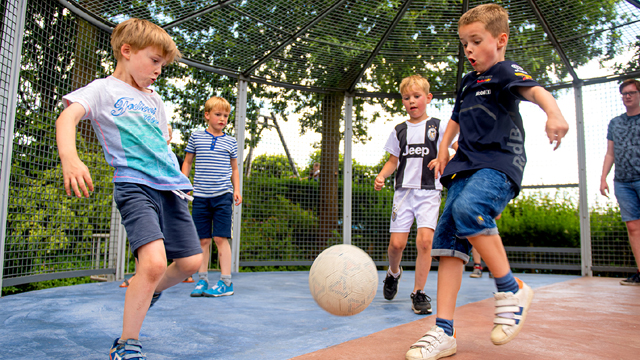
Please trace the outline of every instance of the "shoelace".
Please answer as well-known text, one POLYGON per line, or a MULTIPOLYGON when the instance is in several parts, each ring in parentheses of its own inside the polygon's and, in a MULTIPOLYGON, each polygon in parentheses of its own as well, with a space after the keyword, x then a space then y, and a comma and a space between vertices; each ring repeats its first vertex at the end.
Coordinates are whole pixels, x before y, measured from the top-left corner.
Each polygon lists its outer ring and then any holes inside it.
POLYGON ((415 298, 417 302, 422 302, 431 301, 430 297, 423 292, 419 291, 415 294, 415 298))
POLYGON ((182 199, 186 199, 189 201, 193 201, 194 199, 193 197, 185 193, 180 190, 173 190, 171 191, 182 199))

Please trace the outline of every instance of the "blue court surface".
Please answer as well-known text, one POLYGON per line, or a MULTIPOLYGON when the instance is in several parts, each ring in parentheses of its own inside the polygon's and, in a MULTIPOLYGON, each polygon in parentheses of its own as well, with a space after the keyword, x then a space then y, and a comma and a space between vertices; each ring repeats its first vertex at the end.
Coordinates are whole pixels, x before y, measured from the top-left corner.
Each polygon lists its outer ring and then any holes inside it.
MULTIPOLYGON (((165 291, 162 297, 148 313, 142 328, 140 339, 148 359, 287 359, 325 348, 423 318, 412 313, 409 295, 413 288, 414 273, 406 270, 401 279, 398 294, 393 301, 386 301, 381 294, 385 271, 379 271, 379 290, 370 306, 359 314, 349 317, 339 317, 328 314, 316 305, 309 292, 307 272, 234 273, 233 278, 235 295, 219 298, 194 298, 188 297, 195 284, 181 283, 165 291)), ((113 341, 121 332, 125 288, 119 288, 119 282, 88 284, 29 292, 0 298, 0 359, 108 359, 108 352, 113 341)), ((457 306, 490 298, 495 290, 494 282, 485 273, 483 278, 473 279, 465 272, 457 306)), ((544 286, 577 278, 578 276, 515 274, 535 289, 544 286)), ((435 313, 437 272, 431 271, 425 291, 431 297, 435 313)), ((210 280, 217 281, 220 273, 210 272, 210 280)))

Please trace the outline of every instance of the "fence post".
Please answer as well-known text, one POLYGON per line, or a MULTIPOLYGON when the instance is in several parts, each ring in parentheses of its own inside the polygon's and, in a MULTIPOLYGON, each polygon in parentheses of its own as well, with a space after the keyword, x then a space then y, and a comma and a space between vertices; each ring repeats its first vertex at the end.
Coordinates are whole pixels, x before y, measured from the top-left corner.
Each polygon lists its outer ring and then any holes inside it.
POLYGON ((9 189, 11 169, 14 128, 17 103, 17 93, 21 63, 21 53, 26 11, 26 0, 6 1, 3 25, 2 34, 0 41, 0 59, 10 59, 9 65, 3 60, 2 69, 8 69, 8 72, 0 71, 0 89, 4 90, 5 97, 0 95, 0 138, 2 142, 0 150, 1 161, 0 166, 0 295, 1 293, 4 270, 4 256, 6 241, 6 228, 8 215, 9 189))
POLYGON ((576 80, 573 84, 574 95, 575 99, 576 117, 578 158, 579 172, 579 205, 580 227, 581 257, 581 272, 582 276, 592 276, 592 256, 591 247, 590 220, 587 187, 586 152, 584 126, 583 101, 582 90, 583 84, 583 80, 576 80))
MULTIPOLYGON (((238 163, 240 192, 242 195, 243 183, 243 166, 246 122, 247 96, 247 79, 241 76, 238 80, 237 89, 237 99, 235 113, 235 126, 236 138, 238 145, 237 159, 238 163)), ((235 207, 233 214, 233 231, 231 244, 232 256, 232 263, 231 272, 239 272, 239 258, 241 235, 242 211, 242 204, 235 207)))
POLYGON ((353 179, 352 162, 352 142, 353 130, 352 126, 353 110, 353 94, 347 93, 345 97, 345 107, 344 111, 345 125, 344 141, 343 184, 343 244, 351 244, 352 218, 352 183, 353 179))

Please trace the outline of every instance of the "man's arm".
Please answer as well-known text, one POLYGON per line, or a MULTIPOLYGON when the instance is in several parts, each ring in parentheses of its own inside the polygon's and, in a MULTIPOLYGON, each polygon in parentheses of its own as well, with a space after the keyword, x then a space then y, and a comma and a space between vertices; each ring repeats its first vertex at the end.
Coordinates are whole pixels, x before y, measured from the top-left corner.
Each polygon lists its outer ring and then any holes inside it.
POLYGON ((231 182, 234 189, 234 194, 233 194, 236 207, 242 203, 242 199, 239 182, 239 172, 237 158, 232 158, 230 161, 231 166, 232 170, 231 182))
POLYGON ((77 197, 89 197, 89 190, 93 192, 94 188, 88 167, 81 161, 78 155, 76 145, 76 126, 85 114, 85 110, 83 106, 77 103, 72 103, 61 113, 56 121, 56 138, 59 156, 60 156, 63 174, 65 190, 68 196, 71 196, 71 189, 77 197))
POLYGON ((602 172, 601 178, 600 191, 602 195, 608 197, 609 189, 608 185, 606 181, 606 178, 610 171, 614 163, 614 142, 608 139, 607 144, 607 151, 605 155, 602 172))
POLYGON ((546 90, 540 86, 535 86, 531 87, 519 87, 517 88, 519 92, 525 99, 538 105, 547 114, 546 132, 551 144, 556 141, 555 151, 560 146, 561 140, 566 134, 568 131, 569 127, 560 110, 554 97, 546 90))
POLYGON ((384 186, 385 179, 388 177, 396 170, 398 162, 398 157, 391 154, 389 159, 384 165, 380 173, 376 177, 374 182, 374 186, 375 190, 381 190, 384 186))

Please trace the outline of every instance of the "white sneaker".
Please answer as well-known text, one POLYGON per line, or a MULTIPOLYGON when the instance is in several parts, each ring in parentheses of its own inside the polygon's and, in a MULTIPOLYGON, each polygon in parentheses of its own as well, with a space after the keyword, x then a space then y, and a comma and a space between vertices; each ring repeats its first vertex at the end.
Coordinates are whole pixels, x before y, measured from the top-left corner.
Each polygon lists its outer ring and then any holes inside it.
POLYGON ((496 308, 495 309, 494 327, 491 333, 491 340, 496 345, 500 345, 505 344, 512 340, 520 331, 524 323, 525 319, 533 298, 533 292, 531 288, 519 279, 515 278, 518 283, 520 289, 514 294, 510 292, 500 292, 494 294, 496 308))
POLYGON ((406 354, 406 360, 434 360, 453 355, 456 353, 457 349, 455 329, 453 336, 448 336, 443 329, 435 325, 425 334, 425 335, 412 345, 410 349, 406 354))

